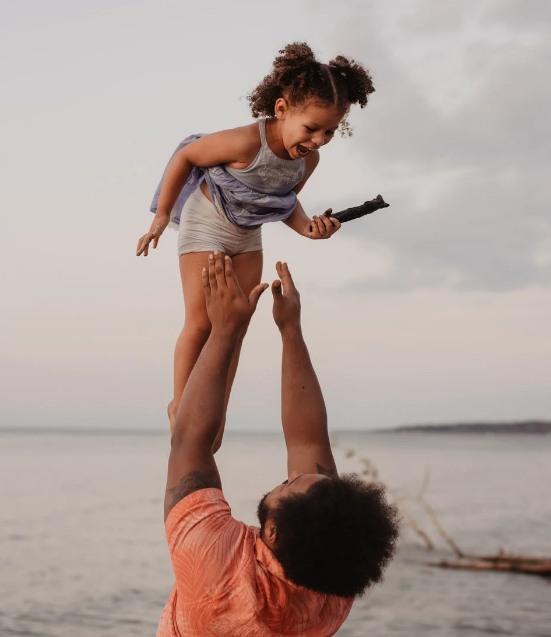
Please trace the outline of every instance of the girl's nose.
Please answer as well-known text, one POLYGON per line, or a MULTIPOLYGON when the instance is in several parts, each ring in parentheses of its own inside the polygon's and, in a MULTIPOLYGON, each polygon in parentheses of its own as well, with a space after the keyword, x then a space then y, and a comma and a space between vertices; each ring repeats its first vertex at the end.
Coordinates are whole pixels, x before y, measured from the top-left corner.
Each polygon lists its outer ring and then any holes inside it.
POLYGON ((313 141, 317 146, 318 148, 324 145, 325 143, 325 137, 324 135, 322 136, 317 136, 313 141))

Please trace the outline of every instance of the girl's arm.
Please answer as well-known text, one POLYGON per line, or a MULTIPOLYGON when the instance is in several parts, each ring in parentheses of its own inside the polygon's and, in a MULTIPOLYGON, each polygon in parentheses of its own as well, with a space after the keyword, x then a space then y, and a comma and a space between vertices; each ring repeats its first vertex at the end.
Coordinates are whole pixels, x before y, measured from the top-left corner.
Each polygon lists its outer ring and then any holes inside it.
POLYGON ((307 236, 307 232, 312 224, 312 220, 307 216, 300 202, 297 199, 297 205, 291 214, 283 223, 302 236, 307 236))
POLYGON ((157 247, 158 240, 170 221, 170 214, 180 193, 191 173, 194 166, 201 167, 213 166, 221 164, 228 164, 236 168, 244 167, 250 164, 258 152, 260 145, 260 134, 257 125, 253 124, 204 136, 190 143, 175 154, 166 170, 155 216, 148 233, 139 240, 137 250, 137 255, 148 255, 149 244, 153 241, 153 248, 157 247))
MULTIPOLYGON (((283 222, 289 227, 302 236, 313 239, 325 239, 331 237, 340 227, 340 222, 333 218, 322 216, 314 216, 312 220, 308 217, 299 201, 297 201, 297 205, 289 217, 283 222)), ((308 156, 306 160, 306 172, 304 178, 294 189, 295 193, 299 193, 319 163, 319 151, 313 151, 308 156)))
POLYGON ((166 172, 158 204, 157 212, 163 215, 169 215, 194 166, 201 167, 207 167, 225 164, 238 168, 249 165, 256 155, 260 147, 260 135, 258 131, 258 126, 252 125, 219 132, 204 136, 190 143, 175 154, 166 172))

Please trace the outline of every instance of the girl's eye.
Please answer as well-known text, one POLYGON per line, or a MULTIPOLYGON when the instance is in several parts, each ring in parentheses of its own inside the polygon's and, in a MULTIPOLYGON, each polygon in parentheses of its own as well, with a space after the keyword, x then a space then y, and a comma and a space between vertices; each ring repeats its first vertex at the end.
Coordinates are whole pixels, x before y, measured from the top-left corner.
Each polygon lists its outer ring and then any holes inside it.
POLYGON ((306 128, 308 132, 312 133, 315 132, 316 129, 306 126, 304 127, 306 128))

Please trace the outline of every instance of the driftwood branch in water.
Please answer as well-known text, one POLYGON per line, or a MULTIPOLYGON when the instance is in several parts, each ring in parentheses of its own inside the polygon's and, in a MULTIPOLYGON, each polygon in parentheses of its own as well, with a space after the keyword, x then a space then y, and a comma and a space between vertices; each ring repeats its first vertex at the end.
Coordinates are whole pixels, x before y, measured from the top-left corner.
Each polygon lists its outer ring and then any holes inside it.
MULTIPOLYGON (((481 555, 465 553, 447 532, 440 522, 435 512, 425 498, 429 483, 429 473, 428 468, 424 474, 422 483, 417 493, 413 494, 399 494, 387 485, 387 491, 392 501, 398 508, 405 523, 422 541, 428 551, 432 551, 435 547, 429 535, 418 523, 408 510, 405 503, 413 502, 419 505, 437 532, 458 558, 457 560, 444 560, 429 562, 429 566, 460 570, 513 572, 551 577, 551 557, 543 557, 520 555, 506 552, 500 549, 496 554, 485 554, 481 555)), ((379 472, 377 466, 370 460, 361 456, 353 449, 341 447, 335 437, 332 441, 333 446, 342 450, 347 459, 356 459, 363 467, 361 474, 366 480, 379 481, 379 472)))
POLYGON ((400 512, 404 520, 408 525, 423 541, 427 550, 431 551, 435 549, 434 544, 429 536, 417 523, 409 514, 406 510, 400 508, 400 512))
POLYGON ((428 565, 443 568, 462 570, 489 571, 499 571, 514 572, 538 575, 546 577, 551 577, 551 558, 537 558, 529 557, 524 560, 519 558, 509 559, 506 554, 501 557, 495 556, 486 556, 490 559, 475 559, 476 556, 472 556, 472 559, 463 559, 455 561, 442 560, 437 562, 429 562, 428 565))
POLYGON ((446 532, 441 524, 438 519, 431 506, 421 497, 418 501, 425 511, 427 515, 441 536, 459 558, 464 557, 464 553, 450 535, 446 532))

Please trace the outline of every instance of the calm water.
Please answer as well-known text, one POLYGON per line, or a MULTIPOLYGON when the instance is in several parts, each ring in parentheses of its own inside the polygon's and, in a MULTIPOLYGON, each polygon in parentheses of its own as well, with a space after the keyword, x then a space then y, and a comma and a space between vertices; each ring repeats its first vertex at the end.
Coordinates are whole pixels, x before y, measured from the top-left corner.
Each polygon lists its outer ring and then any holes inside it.
MULTIPOLYGON (((168 444, 166 436, 149 434, 0 433, 0 636, 105 637, 152 636, 172 584, 172 574, 163 532, 162 507, 168 444)), ((427 467, 431 471, 427 496, 447 530, 464 549, 475 552, 496 551, 500 546, 513 551, 551 554, 551 436, 539 437, 346 434, 339 437, 340 445, 352 448, 376 461, 384 480, 396 489, 416 491, 427 467)), ((389 570, 385 583, 357 602, 338 637, 365 636, 441 637, 501 635, 551 637, 551 581, 529 575, 442 571, 425 565, 430 556, 418 543, 415 536, 406 534, 398 557, 389 570)), ((218 458, 225 494, 236 517, 254 525, 258 497, 284 478, 285 451, 280 436, 229 435, 218 458)), ((337 462, 341 471, 360 470, 358 461, 337 450, 337 462)), ((442 542, 436 557, 448 555, 442 542)))

